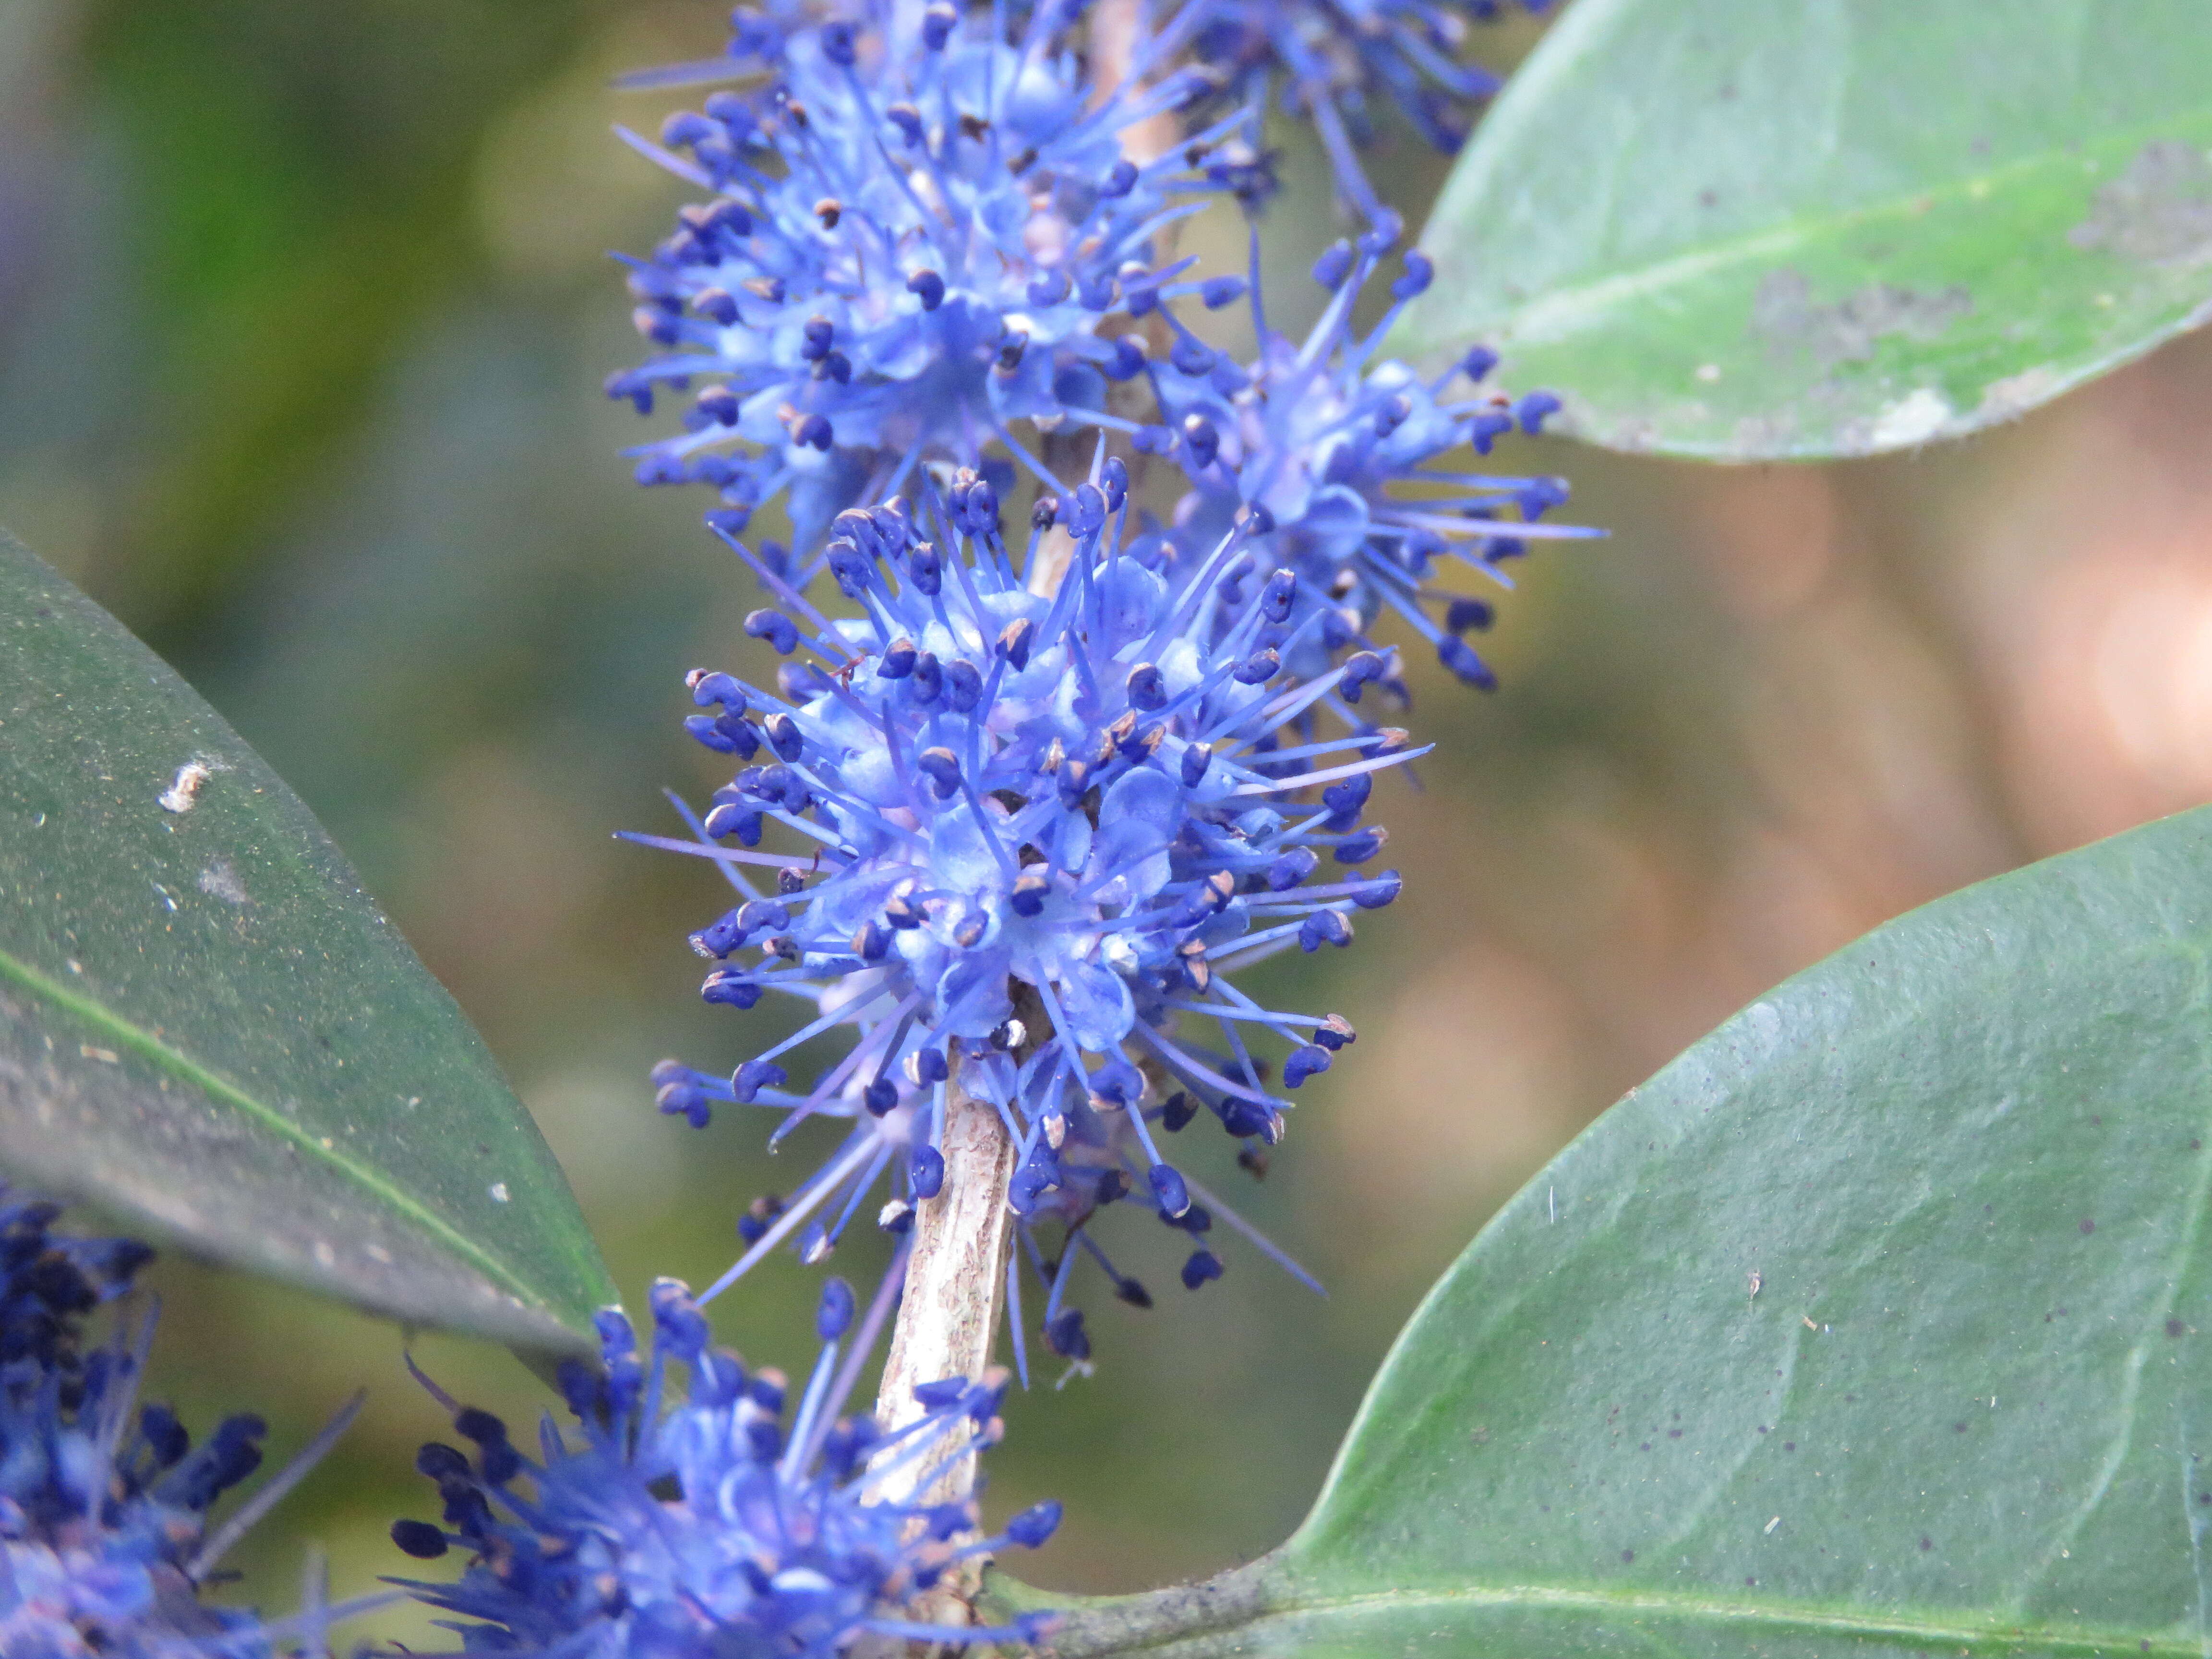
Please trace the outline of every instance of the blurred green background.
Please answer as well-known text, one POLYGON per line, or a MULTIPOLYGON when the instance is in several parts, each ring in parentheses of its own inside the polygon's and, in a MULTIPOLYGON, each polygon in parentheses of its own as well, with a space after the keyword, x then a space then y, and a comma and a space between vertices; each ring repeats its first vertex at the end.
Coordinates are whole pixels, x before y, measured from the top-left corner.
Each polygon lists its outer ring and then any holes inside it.
MULTIPOLYGON (((617 452, 647 430, 597 386, 640 352, 607 252, 655 239, 678 197, 607 134, 613 119, 653 126, 665 105, 610 91, 616 70, 719 50, 719 9, 685 0, 0 0, 0 519, 167 654, 303 793, 491 1042, 559 1153, 629 1296, 661 1272, 702 1282, 727 1263, 744 1204, 797 1175, 738 1118, 698 1133, 653 1115, 645 1071, 665 1054, 723 1067, 750 1049, 729 1011, 702 1008, 684 934, 720 908, 710 871, 611 842, 612 829, 666 827, 664 785, 702 791, 714 774, 679 731, 682 671, 698 662, 765 669, 736 627, 757 592, 696 524, 703 496, 635 489, 617 452)), ((1024 1574, 1071 1589, 1127 1589, 1249 1558, 1295 1526, 1378 1358, 1423 1290, 1499 1202, 1605 1104, 1743 1000, 1894 913, 1978 878, 2212 796, 2212 340, 2200 336, 1971 445, 1835 467, 1712 470, 1522 442, 1508 464, 1572 476, 1576 516, 1612 534, 1533 561, 1496 638, 1505 690, 1480 698, 1422 665, 1412 724, 1447 747, 1381 797, 1410 901, 1368 918, 1352 950, 1269 969, 1296 1003, 1342 1010, 1363 1041, 1313 1085, 1264 1185, 1231 1169, 1225 1141, 1191 1159, 1332 1287, 1319 1301, 1239 1247, 1222 1283, 1185 1295, 1170 1236, 1124 1228, 1121 1252, 1160 1295, 1149 1314, 1090 1295, 1098 1372, 1013 1401, 991 1506, 1065 1498, 1069 1523, 1024 1574)), ((325 1543, 341 1595, 405 1567, 383 1529, 428 1507, 409 1456, 441 1419, 403 1372, 394 1330, 285 1292, 170 1261, 160 1382, 196 1423, 247 1405, 268 1413, 281 1457, 361 1382, 374 1390, 363 1424, 240 1559, 240 1596, 287 1607, 303 1540, 325 1543)), ((1270 219, 1278 323, 1317 309, 1303 270, 1334 229, 1310 143, 1283 132, 1291 194, 1270 219)), ((718 1310, 722 1334, 757 1360, 805 1362, 811 1277, 782 1261, 718 1310)), ((456 1393, 526 1418, 542 1390, 503 1354, 432 1337, 416 1352, 456 1393)), ((1417 223, 1443 164, 1401 141, 1376 167, 1417 223)), ((418 1645, 437 1638, 404 1608, 359 1627, 418 1645)), ((1205 223, 1188 247, 1241 258, 1235 225, 1205 223)), ((1524 21, 1480 43, 1502 65, 1535 38, 1524 21)), ((864 1281, 880 1255, 862 1238, 838 1265, 864 1281)))

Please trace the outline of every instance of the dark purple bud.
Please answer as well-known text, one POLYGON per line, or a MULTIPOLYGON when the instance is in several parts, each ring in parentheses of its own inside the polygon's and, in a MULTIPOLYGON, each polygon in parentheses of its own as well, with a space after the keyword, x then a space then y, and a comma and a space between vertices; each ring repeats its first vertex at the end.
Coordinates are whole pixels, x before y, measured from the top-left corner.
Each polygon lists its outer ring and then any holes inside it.
POLYGON ((930 6, 924 13, 922 19, 922 37, 927 49, 933 52, 942 51, 957 22, 957 14, 951 5, 938 4, 930 6))
POLYGON ((1353 251, 1348 243, 1340 240, 1324 252, 1312 268, 1311 275, 1316 283, 1332 292, 1340 287, 1352 270, 1354 261, 1353 251))
MULTIPOLYGON (((911 103, 901 101, 888 105, 885 114, 898 128, 908 146, 919 146, 924 142, 925 133, 924 123, 918 109, 911 103)), ((934 309, 934 303, 925 299, 925 308, 934 309)), ((913 289, 911 277, 908 283, 910 291, 921 291, 913 289)), ((941 284, 939 295, 941 300, 941 284)))
POLYGON ((1480 383, 1495 368, 1499 360, 1498 353, 1486 346, 1477 345, 1468 350, 1462 361, 1461 369, 1472 381, 1480 383))
POLYGON ((1135 164, 1125 157, 1117 161, 1100 186, 1100 195, 1109 198, 1116 198, 1127 195, 1134 187, 1138 180, 1139 171, 1135 164))
POLYGON ((1471 647, 1456 636, 1447 635, 1437 641, 1437 652, 1440 661, 1463 683, 1486 691, 1494 691, 1498 684, 1496 677, 1471 647))
POLYGON ((1027 287, 1027 298, 1030 305, 1042 307, 1056 306, 1066 301, 1073 288, 1071 279, 1065 270, 1050 270, 1032 278, 1027 287))
POLYGON ((1156 710, 1164 706, 1169 698, 1164 676, 1156 664, 1146 662, 1138 664, 1130 672, 1126 682, 1127 700, 1131 707, 1147 711, 1156 710))
POLYGON ((1396 870, 1384 872, 1364 884, 1352 895, 1354 904, 1363 908, 1372 909, 1383 908, 1394 902, 1401 890, 1402 878, 1396 870))
POLYGON ((1035 623, 1028 618, 1019 618, 1008 625, 1000 636, 997 645, 998 651, 1017 672, 1027 669, 1036 630, 1035 623))
POLYGON ((1091 1352, 1090 1341, 1084 1327, 1084 1317, 1080 1310, 1070 1310, 1047 1323, 1045 1333, 1047 1340, 1053 1352, 1063 1358, 1079 1362, 1088 1358, 1091 1352))
POLYGON ((1185 417, 1182 424, 1182 435, 1194 469, 1201 471, 1212 465, 1218 454, 1219 435, 1212 422, 1204 415, 1194 412, 1185 417))
POLYGON ((1018 915, 1027 918, 1034 917, 1041 913, 1049 886, 1048 879, 1035 872, 1029 872, 1018 878, 1009 895, 1009 907, 1018 915))
POLYGON ((916 655, 911 677, 912 692, 915 701, 926 704, 937 702, 942 695, 944 682, 943 672, 935 654, 924 651, 916 655))
POLYGON ((1194 336, 1185 333, 1179 335, 1170 350, 1170 362, 1177 371, 1188 376, 1197 377, 1207 374, 1213 368, 1218 355, 1194 336))
POLYGON ((732 1079, 732 1091, 738 1103, 753 1103, 763 1087, 779 1087, 787 1081, 788 1074, 784 1068, 769 1061, 753 1060, 744 1062, 738 1067, 732 1079))
POLYGON ((819 1339, 825 1342, 837 1340, 850 1328, 855 1310, 854 1295, 849 1284, 842 1279, 832 1277, 824 1282, 817 1308, 817 1328, 819 1339))
POLYGON ((777 713, 769 716, 763 724, 769 745, 779 758, 787 763, 798 761, 804 749, 805 739, 796 722, 787 714, 777 713))
POLYGON ((1172 1166, 1157 1163, 1150 1167, 1148 1177, 1156 1205, 1163 1217, 1170 1218, 1180 1217, 1190 1208, 1190 1200, 1186 1182, 1172 1166))
POLYGON ((1446 613, 1446 627, 1455 635, 1470 631, 1487 631, 1495 623, 1495 610, 1487 601, 1472 598, 1455 598, 1450 602, 1446 613))
POLYGON ((1337 862, 1349 866, 1357 866, 1375 856, 1384 844, 1385 836, 1380 829, 1372 829, 1346 838, 1334 848, 1334 856, 1337 862))
POLYGON ((917 767, 930 780, 938 799, 946 799, 958 791, 960 780, 959 765, 957 756, 948 748, 938 746, 922 750, 917 758, 917 767))
POLYGON ((1562 399, 1549 391, 1538 391, 1525 395, 1514 405, 1514 414, 1524 433, 1533 435, 1540 433, 1544 420, 1563 408, 1562 399))
POLYGON ((1332 1057, 1327 1048, 1309 1043, 1294 1049, 1285 1060, 1282 1074, 1284 1087, 1297 1089, 1308 1077, 1329 1070, 1332 1057))
POLYGON ((943 278, 933 270, 924 269, 911 273, 907 279, 907 289, 920 297, 924 312, 934 312, 942 303, 947 290, 943 278))
POLYGON ((909 639, 902 636, 893 641, 884 650, 875 671, 883 678, 896 680, 906 678, 913 673, 917 659, 916 648, 909 639))
POLYGON ((1271 890, 1280 892, 1296 887, 1306 879, 1318 865, 1318 856, 1309 848, 1300 847, 1287 850, 1271 863, 1266 873, 1266 881, 1271 890))
POLYGON ((789 655, 799 641, 796 626, 789 618, 776 610, 763 608, 750 612, 745 618, 743 629, 749 637, 767 641, 779 655, 789 655))
POLYGON ((1288 568, 1279 568, 1271 574, 1263 586, 1261 603, 1262 614, 1267 621, 1280 623, 1288 619, 1297 589, 1297 577, 1288 568))
POLYGON ((1390 290, 1394 299, 1402 302, 1413 299, 1427 289, 1433 279, 1435 268, 1428 257, 1418 250, 1407 252, 1404 258, 1404 274, 1392 283, 1390 290))
POLYGON ((1279 653, 1271 647, 1255 652, 1233 669, 1232 677, 1237 683, 1249 685, 1262 684, 1274 677, 1280 668, 1279 653))
POLYGON ((1185 749, 1180 766, 1180 775, 1182 784, 1187 788, 1195 787, 1203 779, 1210 767, 1213 751, 1211 744, 1194 742, 1185 749))
POLYGON ((434 1523, 404 1519, 393 1522, 391 1528, 392 1541, 405 1553, 418 1559, 435 1559, 447 1553, 448 1545, 445 1532, 434 1523))
POLYGON ((1310 915, 1301 925, 1298 936, 1301 949, 1307 953, 1316 952, 1324 943, 1341 947, 1350 945, 1353 933, 1351 921, 1340 911, 1328 908, 1310 915))
POLYGON ((1207 1281, 1220 1279, 1224 1268, 1219 1260, 1208 1250, 1200 1249, 1194 1252, 1183 1266, 1181 1277, 1187 1290, 1194 1291, 1207 1281))
POLYGON ((909 1166, 912 1190, 917 1200, 934 1198, 941 1191, 945 1174, 944 1158, 934 1148, 923 1146, 914 1148, 909 1156, 909 1166))
POLYGON ((1012 1542, 1027 1548, 1038 1548, 1053 1535, 1061 1519, 1062 1505, 1054 1500, 1038 1504, 1018 1514, 1006 1523, 1006 1534, 1012 1542))

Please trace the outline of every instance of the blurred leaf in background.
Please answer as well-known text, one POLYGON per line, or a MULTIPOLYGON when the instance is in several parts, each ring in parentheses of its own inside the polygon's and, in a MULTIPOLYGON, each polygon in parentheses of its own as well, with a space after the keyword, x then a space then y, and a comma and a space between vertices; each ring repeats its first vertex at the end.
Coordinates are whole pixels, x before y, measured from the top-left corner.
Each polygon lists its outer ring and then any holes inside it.
MULTIPOLYGON (((738 629, 757 592, 696 526, 702 499, 635 487, 618 451, 642 430, 598 385, 638 351, 605 252, 656 239, 677 199, 607 135, 612 119, 650 126, 662 106, 608 90, 616 71, 715 50, 723 9, 700 2, 355 9, 333 0, 81 7, 38 0, 37 60, 6 56, 0 196, 0 521, 26 535, 170 658, 305 798, 488 1040, 552 1142, 629 1297, 659 1272, 704 1282, 731 1261, 744 1204, 811 1165, 737 1119, 700 1133, 654 1116, 644 1073, 665 1054, 711 1066, 741 1047, 727 1011, 702 1008, 686 933, 719 909, 713 872, 611 843, 611 830, 670 826, 657 791, 720 781, 679 727, 689 665, 772 671, 738 629), (302 220, 326 227, 323 270, 410 300, 284 297, 356 366, 293 382, 321 401, 225 448, 199 449, 283 363, 238 383, 213 331, 157 402, 148 376, 185 341, 157 247, 317 155, 302 220), (192 480, 207 508, 154 506, 154 477, 192 480), (127 107, 151 82, 173 86, 161 123, 127 107)), ((1241 1252, 1222 1285, 1097 1312, 1100 1376, 1013 1400, 989 1506, 1063 1497, 1070 1518, 1032 1576, 1070 1589, 1135 1589, 1259 1553, 1297 1524, 1389 1339, 1490 1211, 1598 1109, 1734 1008, 1885 918, 1981 876, 2212 796, 2212 498, 2197 436, 2212 422, 2212 349, 2194 337, 2010 428, 1926 455, 1814 468, 1708 469, 1528 441, 1504 466, 1571 477, 1574 516, 1613 537, 1528 562, 1495 636, 1502 692, 1484 699, 1417 663, 1412 726, 1447 743, 1411 787, 1377 791, 1413 901, 1364 920, 1355 950, 1287 963, 1256 994, 1342 1010, 1365 1039, 1305 1096, 1290 1139, 1239 1204, 1332 1287, 1324 1303, 1241 1252)), ((281 1291, 168 1262, 164 1386, 195 1413, 268 1405, 279 1458, 365 1382, 370 1410, 323 1474, 288 1503, 289 1526, 330 1542, 339 1595, 403 1567, 383 1528, 420 1501, 409 1459, 442 1420, 401 1370, 392 1330, 281 1291)), ((1323 297, 1303 272, 1338 229, 1318 189, 1274 209, 1271 320, 1299 333, 1323 297)), ((811 1276, 780 1261, 720 1334, 764 1364, 811 1352, 811 1276)), ((436 1338, 417 1357, 458 1393, 528 1422, 544 1391, 507 1358, 436 1338)), ((215 236, 198 315, 218 315, 247 347, 261 273, 215 236)), ((1443 174, 1424 146, 1387 139, 1374 167, 1417 222, 1443 174)), ((270 1532, 238 1593, 283 1599, 297 1552, 270 1532)), ((1190 248, 1243 263, 1234 222, 1193 229, 1190 248)), ((1284 127, 1285 179, 1319 177, 1308 135, 1284 127)), ((1525 22, 1481 41, 1507 63, 1538 34, 1525 22)), ((369 1627, 419 1644, 422 1626, 396 1612, 369 1627)), ((834 1265, 862 1280, 873 1240, 859 1239, 834 1265)))
POLYGON ((1920 0, 1838 0, 1786 8, 1752 0, 1581 0, 1506 92, 1464 155, 1422 236, 1441 277, 1397 332, 1401 349, 1442 366, 1479 337, 1499 349, 1508 377, 1565 388, 1564 429, 1615 447, 1739 460, 1876 454, 2008 421, 2212 316, 2212 63, 2202 0, 2025 0, 2003 7, 1920 0))

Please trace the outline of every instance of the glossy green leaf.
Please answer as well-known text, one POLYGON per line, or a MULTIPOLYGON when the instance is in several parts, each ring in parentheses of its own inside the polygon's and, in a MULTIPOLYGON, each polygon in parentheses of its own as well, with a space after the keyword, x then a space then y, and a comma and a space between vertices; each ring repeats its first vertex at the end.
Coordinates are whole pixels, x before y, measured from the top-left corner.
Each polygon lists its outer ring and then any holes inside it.
POLYGON ((1554 386, 1567 402, 1559 428, 1610 447, 1731 459, 1857 456, 1964 433, 2023 412, 2212 314, 2212 9, 2193 0, 1576 0, 1493 106, 1455 168, 1423 237, 1438 276, 1399 329, 1395 347, 1440 367, 1475 340, 1500 350, 1509 385, 1554 386))
POLYGON ((586 1346, 592 1309, 614 1298, 594 1244, 551 1154, 465 1018, 376 906, 309 811, 210 708, 118 623, 12 540, 0 535, 0 1169, 37 1188, 96 1200, 166 1240, 410 1321, 469 1330, 537 1350, 586 1346))
POLYGON ((1883 927, 1746 1009, 1611 1109, 1496 1217, 1420 1308, 1376 1379, 1313 1515, 1282 1550, 1212 1584, 1079 1608, 1056 1644, 1062 1656, 1143 1650, 1196 1654, 1653 1656, 1653 1659, 1811 1659, 1842 1654, 2203 1655, 2212 1595, 2212 808, 2176 817, 1958 893, 1883 927))

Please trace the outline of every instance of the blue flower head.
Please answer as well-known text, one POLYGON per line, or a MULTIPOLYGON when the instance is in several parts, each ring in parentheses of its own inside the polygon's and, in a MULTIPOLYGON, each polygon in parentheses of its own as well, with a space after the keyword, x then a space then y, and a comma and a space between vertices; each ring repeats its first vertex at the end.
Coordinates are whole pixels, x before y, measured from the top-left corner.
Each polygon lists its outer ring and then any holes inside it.
MULTIPOLYGON (((1499 90, 1500 77, 1460 58, 1470 24, 1493 19, 1504 9, 1504 0, 1182 0, 1161 32, 1158 52, 1187 51, 1207 68, 1216 85, 1260 116, 1273 86, 1285 114, 1313 122, 1328 153, 1341 196, 1371 222, 1384 213, 1358 156, 1358 148, 1373 136, 1372 107, 1378 99, 1393 102, 1427 142, 1447 155, 1457 152, 1477 106, 1499 90)), ((1551 0, 1519 0, 1531 14, 1547 9, 1551 0)))
MULTIPOLYGON (((1368 726, 1344 702, 1349 665, 1300 681, 1284 672, 1322 626, 1293 570, 1243 580, 1245 532, 1237 528, 1179 587, 1126 551, 1127 472, 1110 459, 1075 489, 1037 504, 1026 563, 1033 570, 1050 536, 1073 538, 1073 563, 1054 592, 1035 593, 1007 555, 992 486, 968 473, 921 517, 898 500, 837 519, 825 558, 859 617, 834 623, 786 589, 788 611, 757 611, 747 630, 794 654, 774 690, 702 670, 690 678, 698 740, 745 763, 689 839, 635 838, 719 861, 740 901, 691 939, 714 963, 705 998, 744 1009, 772 994, 798 998, 813 1018, 723 1079, 670 1063, 657 1073, 662 1108, 705 1123, 716 1101, 768 1104, 796 1121, 826 1114, 854 1124, 845 1148, 785 1206, 751 1218, 752 1249, 722 1284, 802 1224, 801 1253, 818 1259, 887 1170, 895 1191, 879 1221, 896 1230, 939 1186, 947 1087, 995 1107, 1022 1155, 1009 1201, 1030 1228, 1028 1258, 1050 1281, 1045 1328, 1057 1350, 1080 1360, 1080 1316, 1066 1323, 1066 1276, 1079 1254, 1099 1259, 1127 1300, 1146 1293, 1104 1260, 1086 1227, 1093 1212, 1125 1199, 1196 1235, 1221 1207, 1164 1158, 1159 1138, 1207 1112, 1255 1158, 1280 1135, 1287 1091, 1327 1066, 1353 1034, 1342 1018, 1266 1009, 1234 984, 1233 970, 1281 948, 1347 945, 1357 910, 1387 905, 1399 891, 1396 872, 1364 873, 1386 837, 1361 821, 1374 772, 1411 757, 1404 732, 1368 726), (798 1050, 835 1036, 842 1053, 797 1081, 798 1050), (1051 1261, 1034 1230, 1049 1219, 1069 1235, 1051 1261)), ((1186 1276, 1195 1287, 1221 1265, 1200 1241, 1186 1276)))
POLYGON ((152 1252, 134 1240, 72 1238, 49 1231, 59 1208, 0 1188, 0 1654, 27 1659, 270 1659, 300 1637, 316 1652, 327 1612, 278 1626, 198 1601, 198 1586, 226 1549, 343 1429, 351 1412, 212 1539, 206 1529, 211 1505, 258 1468, 264 1423, 252 1414, 231 1417, 199 1446, 166 1407, 136 1403, 154 1317, 88 1352, 84 1325, 96 1308, 124 1294, 152 1252))
POLYGON ((632 142, 711 198, 682 211, 675 234, 629 268, 637 327, 662 355, 609 379, 608 392, 650 413, 659 392, 690 392, 681 432, 643 447, 637 476, 647 483, 702 481, 720 489, 731 530, 769 498, 784 496, 804 554, 812 556, 837 511, 895 495, 931 461, 1005 469, 1008 454, 1047 475, 1015 428, 1049 432, 1101 408, 1110 380, 1129 379, 1141 362, 1099 335, 1099 325, 1158 283, 1147 264, 1156 234, 1185 212, 1170 196, 1206 185, 1185 150, 1140 165, 1123 155, 1122 133, 1191 95, 1194 76, 1176 74, 1145 89, 1097 99, 1060 35, 1059 9, 1042 6, 1016 25, 1001 11, 872 2, 844 18, 798 29, 754 23, 741 45, 775 71, 763 89, 719 92, 663 126, 661 144, 632 142))
POLYGON ((921 1414, 896 1431, 839 1414, 896 1285, 893 1277, 847 1356, 854 1298, 842 1280, 828 1281, 817 1323, 825 1345, 793 1409, 781 1372, 748 1370, 734 1352, 714 1346, 706 1319, 681 1282, 663 1279, 653 1287, 653 1344, 643 1358, 619 1309, 600 1314, 605 1370, 569 1364, 562 1380, 577 1427, 566 1434, 546 1418, 530 1452, 514 1444, 501 1420, 477 1409, 455 1407, 454 1430, 472 1449, 436 1442, 421 1449, 416 1468, 439 1487, 442 1522, 400 1521, 393 1541, 414 1557, 433 1559, 459 1546, 474 1558, 458 1583, 406 1584, 419 1599, 471 1621, 454 1624, 466 1652, 519 1652, 610 1659, 831 1659, 864 1635, 944 1642, 1034 1641, 1048 1623, 1033 1616, 1005 1628, 943 1627, 911 1620, 906 1605, 963 1560, 1017 1545, 1036 1547, 1055 1529, 1060 1506, 1045 1503, 1016 1516, 996 1537, 979 1538, 974 1503, 935 1504, 904 1494, 927 1491, 929 1475, 998 1441, 1004 1374, 927 1384, 915 1391, 921 1414))
POLYGON ((1389 657, 1367 635, 1376 622, 1393 614, 1431 643, 1444 665, 1464 682, 1491 690, 1496 678, 1466 635, 1486 630, 1495 618, 1490 599, 1449 586, 1443 578, 1456 564, 1498 591, 1512 587, 1508 566, 1540 538, 1583 538, 1596 532, 1543 521, 1569 495, 1565 479, 1468 471, 1462 456, 1488 456, 1497 439, 1516 429, 1534 434, 1559 399, 1541 391, 1512 400, 1480 387, 1496 357, 1480 347, 1433 379, 1376 353, 1401 307, 1427 288, 1433 270, 1425 254, 1410 251, 1389 283, 1390 306, 1370 329, 1355 327, 1353 308, 1366 283, 1379 280, 1397 228, 1390 223, 1328 249, 1313 272, 1333 297, 1303 343, 1271 331, 1260 300, 1257 239, 1249 294, 1259 349, 1249 368, 1218 362, 1195 374, 1173 360, 1148 368, 1168 423, 1139 430, 1139 448, 1174 457, 1191 483, 1170 527, 1136 549, 1170 573, 1200 568, 1232 524, 1248 526, 1247 569, 1276 564, 1297 573, 1304 652, 1291 666, 1308 674, 1350 651, 1347 696, 1370 678, 1402 693, 1389 657))

